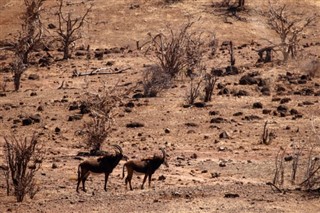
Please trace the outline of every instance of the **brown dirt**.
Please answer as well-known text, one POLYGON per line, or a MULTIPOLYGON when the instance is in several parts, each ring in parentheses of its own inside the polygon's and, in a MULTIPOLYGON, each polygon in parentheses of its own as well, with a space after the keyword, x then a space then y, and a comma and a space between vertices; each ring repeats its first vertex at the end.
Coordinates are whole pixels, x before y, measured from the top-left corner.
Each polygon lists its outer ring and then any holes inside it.
MULTIPOLYGON (((284 193, 274 193, 266 183, 272 180, 274 173, 274 161, 280 147, 287 147, 292 142, 314 140, 310 121, 315 120, 316 130, 319 130, 319 96, 294 95, 293 92, 306 88, 319 92, 320 78, 316 77, 304 84, 294 84, 278 80, 279 75, 286 75, 287 71, 299 76, 305 72, 300 65, 305 61, 291 62, 285 66, 279 66, 275 63, 257 67, 256 43, 267 45, 265 38, 275 41, 277 37, 268 27, 265 18, 261 12, 266 10, 267 4, 257 0, 248 1, 248 12, 240 14, 248 20, 244 22, 230 18, 231 24, 223 22, 223 17, 217 15, 210 6, 212 1, 204 0, 195 1, 188 0, 172 5, 166 5, 160 0, 145 1, 139 0, 128 1, 122 0, 107 1, 101 0, 87 1, 95 5, 83 32, 84 39, 77 42, 77 47, 90 45, 91 49, 99 48, 126 47, 132 51, 116 54, 105 55, 103 60, 92 59, 88 61, 83 57, 75 57, 67 61, 56 61, 49 67, 31 66, 23 77, 21 90, 13 93, 13 82, 9 81, 6 88, 5 97, 0 97, 0 135, 7 135, 11 132, 18 136, 31 135, 33 131, 42 131, 41 140, 46 150, 45 160, 37 176, 37 180, 41 190, 33 200, 27 199, 22 203, 16 203, 13 196, 6 197, 5 183, 2 172, 0 182, 0 212, 110 212, 114 211, 131 212, 320 212, 319 195, 297 190, 286 181, 286 188, 291 189, 284 193), (85 92, 96 92, 105 85, 111 87, 118 83, 119 90, 126 89, 140 81, 145 65, 155 63, 135 49, 136 41, 146 41, 148 33, 154 34, 166 31, 168 25, 175 29, 187 21, 188 17, 201 18, 193 28, 206 33, 214 32, 220 41, 232 40, 236 47, 247 44, 244 48, 235 50, 236 62, 242 73, 238 75, 221 77, 218 82, 228 86, 229 91, 243 89, 249 92, 249 96, 217 95, 217 89, 211 103, 204 108, 184 108, 186 89, 189 85, 187 77, 179 77, 175 82, 173 87, 165 91, 155 98, 132 99, 133 92, 123 100, 125 104, 131 100, 135 105, 131 113, 126 112, 124 107, 119 107, 113 132, 102 148, 109 151, 109 144, 120 144, 127 155, 131 158, 138 158, 158 152, 158 147, 167 147, 170 168, 162 166, 153 176, 152 187, 143 190, 139 188, 143 178, 133 177, 134 191, 127 191, 121 176, 123 161, 119 164, 109 178, 108 192, 103 191, 104 175, 91 176, 87 182, 88 193, 76 193, 76 174, 79 161, 75 157, 79 151, 86 151, 82 137, 75 135, 76 131, 82 128, 84 120, 90 119, 87 114, 81 121, 68 121, 69 116, 78 112, 68 110, 70 103, 80 101, 85 92), (260 72, 262 78, 268 79, 272 88, 270 96, 261 95, 256 86, 244 86, 237 83, 244 74, 254 71, 260 72), (252 109, 252 103, 261 102, 264 109, 276 110, 280 103, 271 99, 289 97, 291 102, 284 104, 290 109, 297 109, 304 117, 295 119, 290 115, 283 117, 273 114, 262 114, 262 109, 252 109), (107 61, 114 61, 113 68, 132 68, 120 74, 71 78, 72 72, 76 70, 83 71, 93 68, 106 67, 107 61), (271 121, 270 127, 276 134, 276 138, 271 145, 259 144, 265 120, 271 121), (39 113, 41 117, 41 122, 28 126, 13 123, 15 119, 39 113), (126 129, 126 124, 132 121, 143 122, 144 127, 135 129, 126 129), (211 124, 210 119, 218 116, 227 119, 225 123, 211 124), (277 84, 283 85, 286 89, 285 94, 277 94, 275 90, 277 84), (230 134, 230 139, 219 139, 219 133, 226 131, 230 134), (40 80, 28 80, 28 76, 33 73, 40 75, 40 80), (257 115, 262 120, 246 120, 244 116, 257 115), (226 193, 239 194, 237 198, 225 198, 226 193), (217 116, 208 115, 213 110, 220 112, 217 116), (137 4, 140 8, 130 9, 130 4, 137 4), (57 126, 62 130, 58 135, 54 131, 57 126), (64 89, 57 89, 64 80, 65 84, 64 89), (226 167, 218 166, 221 161, 226 162, 226 167), (219 177, 213 178, 211 173, 220 173, 219 177), (196 123, 195 127, 184 125, 187 123, 196 123), (43 106, 43 112, 37 111, 38 106, 43 106), (242 116, 233 116, 237 112, 243 112, 242 116), (52 169, 52 163, 57 164, 58 168, 52 169), (165 180, 158 180, 160 175, 164 175, 165 180), (36 92, 37 96, 30 96, 31 92, 36 92), (300 104, 307 101, 313 105, 300 104), (164 133, 167 127, 171 133, 164 133)), ((2 0, 0 18, 0 40, 11 38, 19 28, 19 16, 22 4, 20 1, 2 0)), ((205 61, 208 71, 213 67, 225 67, 228 63, 229 57, 227 52, 218 51, 217 56, 212 59, 208 56, 205 61)), ((320 25, 319 21, 305 33, 302 44, 320 42, 320 25)), ((48 0, 45 4, 44 24, 54 23, 52 16, 56 8, 54 2, 48 0)), ((307 14, 319 8, 319 1, 301 1, 297 8, 307 14)), ((303 50, 306 56, 315 55, 319 57, 320 46, 314 45, 303 50)), ((11 73, 1 72, 1 81, 11 78, 11 73)), ((0 138, 0 159, 3 159, 3 139, 0 138)), ((53 56, 61 59, 62 53, 52 51, 53 56)), ((8 66, 6 62, 0 61, 0 67, 8 66)), ((82 4, 72 5, 81 11, 82 4)), ((1 56, 9 53, 0 51, 1 56)), ((291 177, 288 171, 285 177, 291 177)), ((290 162, 285 164, 290 169, 290 162)))

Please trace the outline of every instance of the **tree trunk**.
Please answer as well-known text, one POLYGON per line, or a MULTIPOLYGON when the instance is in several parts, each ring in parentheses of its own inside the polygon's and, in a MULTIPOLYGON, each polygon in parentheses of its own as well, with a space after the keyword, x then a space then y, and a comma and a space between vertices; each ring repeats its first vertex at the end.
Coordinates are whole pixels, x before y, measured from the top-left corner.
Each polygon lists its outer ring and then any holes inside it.
POLYGON ((241 8, 244 7, 245 3, 245 0, 239 0, 238 4, 240 5, 237 5, 241 8))
POLYGON ((64 60, 69 59, 69 44, 65 44, 64 47, 64 54, 63 58, 64 60))

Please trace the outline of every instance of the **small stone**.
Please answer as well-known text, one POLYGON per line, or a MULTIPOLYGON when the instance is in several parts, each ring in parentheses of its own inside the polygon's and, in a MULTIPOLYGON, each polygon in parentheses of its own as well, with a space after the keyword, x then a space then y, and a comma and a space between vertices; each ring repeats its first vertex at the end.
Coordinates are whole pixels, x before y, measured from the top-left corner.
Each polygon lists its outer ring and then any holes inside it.
POLYGON ((239 194, 233 193, 227 193, 223 196, 226 198, 236 198, 240 197, 239 194))
POLYGON ((211 173, 211 178, 216 178, 220 177, 221 174, 216 172, 212 172, 214 173, 211 173))
POLYGON ((33 122, 31 118, 24 118, 22 121, 22 125, 25 126, 31 125, 33 122))
POLYGON ((55 133, 60 133, 61 131, 62 130, 58 127, 55 128, 55 133))
POLYGON ((57 164, 55 163, 52 164, 52 169, 54 169, 58 168, 57 164))
POLYGON ((221 161, 219 164, 219 167, 226 167, 226 162, 225 161, 221 161))
POLYGON ((253 109, 256 109, 263 108, 263 107, 262 103, 258 102, 255 102, 253 105, 253 109))
POLYGON ((77 114, 73 115, 70 115, 68 119, 68 121, 72 121, 81 120, 83 115, 81 114, 77 114))
POLYGON ((219 138, 222 139, 229 139, 230 138, 229 134, 225 131, 224 130, 221 134, 220 132, 219 138))
POLYGON ((163 175, 160 175, 158 179, 160 181, 162 181, 166 179, 167 178, 163 175))
POLYGON ((39 80, 40 78, 38 74, 30 74, 28 77, 29 80, 39 80))
POLYGON ((37 96, 37 93, 35 92, 31 92, 30 96, 37 96))

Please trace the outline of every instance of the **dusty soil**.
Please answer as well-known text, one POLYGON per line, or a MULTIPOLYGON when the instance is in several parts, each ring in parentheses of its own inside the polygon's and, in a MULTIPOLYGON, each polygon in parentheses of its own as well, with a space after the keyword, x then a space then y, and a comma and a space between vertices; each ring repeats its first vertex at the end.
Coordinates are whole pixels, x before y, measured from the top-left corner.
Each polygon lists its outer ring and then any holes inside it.
MULTIPOLYGON (((76 43, 76 48, 90 45, 92 58, 88 61, 85 56, 76 56, 66 61, 61 61, 62 53, 55 50, 49 52, 55 57, 50 66, 42 67, 35 63, 24 74, 20 91, 14 92, 10 72, 4 71, 11 59, 9 52, 2 51, 0 64, 1 70, 1 86, 5 89, 0 98, 0 136, 14 134, 18 137, 29 136, 35 131, 42 132, 41 141, 46 151, 45 159, 36 178, 41 190, 32 201, 28 198, 22 203, 16 203, 14 196, 6 196, 4 176, 0 175, 0 212, 110 212, 114 211, 129 212, 320 212, 319 194, 304 192, 289 184, 291 162, 286 162, 286 193, 276 193, 266 183, 273 180, 275 159, 280 147, 288 147, 293 142, 306 142, 316 140, 311 124, 313 120, 315 130, 319 132, 320 118, 319 98, 320 90, 320 76, 298 83, 306 73, 302 66, 307 59, 292 61, 287 65, 279 65, 275 62, 256 67, 258 56, 255 50, 268 44, 266 39, 276 42, 278 37, 267 25, 265 14, 267 4, 257 0, 248 1, 247 10, 239 15, 247 21, 240 21, 229 16, 227 24, 220 12, 211 7, 212 0, 185 0, 180 3, 168 5, 159 0, 146 1, 138 0, 127 1, 123 0, 110 1, 96 0, 83 2, 95 4, 82 33, 84 38, 76 43), (136 49, 136 41, 145 41, 151 35, 166 31, 168 26, 176 30, 182 24, 187 22, 189 16, 194 19, 202 18, 192 28, 206 34, 215 33, 220 45, 224 41, 233 40, 235 47, 236 64, 241 74, 220 77, 218 83, 225 86, 231 93, 219 95, 220 88, 215 89, 213 100, 203 108, 183 107, 190 82, 186 76, 179 76, 170 89, 164 91, 154 98, 131 98, 140 90, 143 70, 155 62, 136 49), (154 174, 151 188, 139 189, 142 177, 133 176, 134 191, 126 190, 122 176, 123 161, 116 168, 109 178, 107 193, 103 189, 104 175, 91 176, 86 184, 88 191, 76 193, 77 165, 86 158, 75 158, 78 152, 87 150, 84 145, 83 138, 75 133, 81 130, 85 121, 91 119, 85 114, 81 120, 68 121, 70 115, 79 114, 79 110, 69 111, 69 105, 80 102, 86 92, 99 93, 104 87, 111 88, 117 85, 118 90, 127 90, 137 84, 138 88, 123 99, 124 105, 118 108, 113 131, 103 146, 103 150, 111 150, 110 144, 119 144, 130 158, 140 158, 159 153, 159 147, 165 147, 168 154, 169 169, 163 166, 154 174), (240 85, 239 81, 242 76, 256 71, 262 79, 266 79, 270 86, 270 95, 263 95, 257 85, 240 85), (119 74, 81 77, 71 77, 74 70, 82 72, 92 69, 106 67, 109 61, 113 70, 131 68, 119 74), (269 127, 277 136, 270 145, 263 145, 260 141, 265 121, 270 121, 269 127), (94 49, 125 47, 120 53, 105 54, 102 60, 94 59, 94 49), (41 122, 26 126, 22 126, 22 119, 39 113, 41 122), (144 127, 132 129, 125 126, 131 122, 142 122, 144 127), (289 111, 281 116, 277 109, 281 105, 285 105, 289 111), (248 91, 247 97, 232 95, 240 90, 248 91), (39 75, 39 80, 29 80, 30 73, 39 75), (125 103, 134 102, 134 108, 126 110, 125 103), (210 122, 215 117, 226 119, 219 123, 210 122), (224 130, 229 134, 227 139, 218 137, 224 130), (253 108, 254 102, 260 102, 263 108, 253 108), (291 109, 297 110, 300 117, 289 113, 291 109), (279 104, 285 98, 289 98, 287 103, 279 104), (280 86, 284 88, 283 93, 277 90, 280 86), (62 130, 57 134, 56 127, 62 130), (63 88, 58 90, 63 81, 63 88), (267 109, 271 112, 263 113, 267 109)), ((19 28, 19 16, 22 6, 20 1, 2 0, 0 7, 0 40, 11 38, 19 28)), ((306 46, 301 50, 305 58, 320 58, 320 24, 319 20, 306 31, 300 44, 306 46)), ((229 64, 228 50, 220 50, 211 58, 209 49, 205 56, 205 64, 208 71, 214 68, 224 68, 229 64)), ((298 2, 296 9, 306 15, 319 10, 319 0, 298 2)), ((45 5, 44 24, 56 23, 52 17, 56 8, 55 2, 47 1, 45 5)), ((70 6, 80 12, 84 9, 80 1, 69 1, 75 3, 70 6)), ((0 137, 0 163, 3 163, 3 138, 0 137)), ((49 35, 54 35, 54 30, 48 30, 49 35)), ((296 1, 283 1, 289 4, 296 1)), ((279 53, 275 58, 282 58, 279 53)))

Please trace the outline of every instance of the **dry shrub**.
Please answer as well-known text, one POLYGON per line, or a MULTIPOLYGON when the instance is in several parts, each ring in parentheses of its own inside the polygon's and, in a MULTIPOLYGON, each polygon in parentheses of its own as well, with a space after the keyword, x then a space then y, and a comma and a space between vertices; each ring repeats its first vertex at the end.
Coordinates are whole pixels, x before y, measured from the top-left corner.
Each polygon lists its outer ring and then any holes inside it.
POLYGON ((145 70, 143 76, 143 84, 144 96, 147 97, 156 97, 158 93, 159 93, 164 89, 168 88, 170 86, 171 82, 171 77, 166 73, 157 65, 152 65, 145 70))
POLYGON ((110 120, 104 117, 93 117, 90 121, 85 123, 84 126, 85 131, 86 129, 86 138, 85 142, 87 146, 91 149, 91 152, 95 152, 101 149, 101 146, 105 140, 108 136, 110 132, 111 125, 110 120))
POLYGON ((26 194, 29 194, 31 200, 39 190, 39 188, 36 184, 35 180, 35 176, 41 165, 43 158, 43 154, 40 147, 38 142, 39 136, 38 134, 34 133, 31 139, 25 138, 20 140, 13 136, 8 137, 4 137, 5 141, 4 149, 5 151, 5 159, 6 165, 8 169, 6 173, 7 193, 9 195, 12 184, 14 189, 14 194, 18 202, 22 202, 26 194))
POLYGON ((105 87, 100 90, 99 94, 88 93, 84 96, 84 100, 82 101, 82 105, 85 105, 90 112, 91 120, 85 123, 84 126, 85 139, 85 143, 87 147, 91 149, 91 153, 95 153, 100 150, 102 145, 105 140, 109 135, 112 130, 112 127, 114 123, 115 113, 115 109, 119 107, 122 102, 123 97, 132 90, 128 90, 126 94, 119 92, 116 87, 109 89, 105 87))
POLYGON ((320 136, 316 129, 313 121, 312 125, 314 136, 307 141, 299 143, 295 142, 291 143, 287 148, 281 148, 277 155, 275 165, 275 172, 274 177, 272 183, 268 183, 277 189, 277 191, 282 192, 286 190, 287 185, 285 185, 286 181, 286 177, 290 177, 289 183, 293 186, 297 185, 308 191, 320 190, 320 160, 319 156, 320 140, 320 136), (286 175, 287 171, 289 171, 291 175, 286 175))
POLYGON ((186 99, 187 104, 192 105, 194 104, 196 100, 200 97, 201 91, 202 78, 201 77, 195 78, 196 77, 191 77, 190 80, 190 86, 189 86, 187 94, 186 99))
POLYGON ((173 78, 177 76, 180 72, 190 70, 193 72, 201 66, 201 61, 203 57, 204 49, 204 43, 202 38, 202 34, 195 31, 191 31, 191 27, 193 26, 194 22, 189 22, 183 26, 176 32, 168 27, 169 31, 168 36, 160 33, 153 37, 151 37, 150 46, 147 50, 146 53, 150 51, 150 49, 154 53, 159 65, 164 72, 168 74, 173 78))
POLYGON ((213 99, 212 98, 214 87, 218 79, 215 75, 207 73, 204 78, 205 82, 204 91, 205 93, 204 98, 204 102, 209 102, 213 99))

